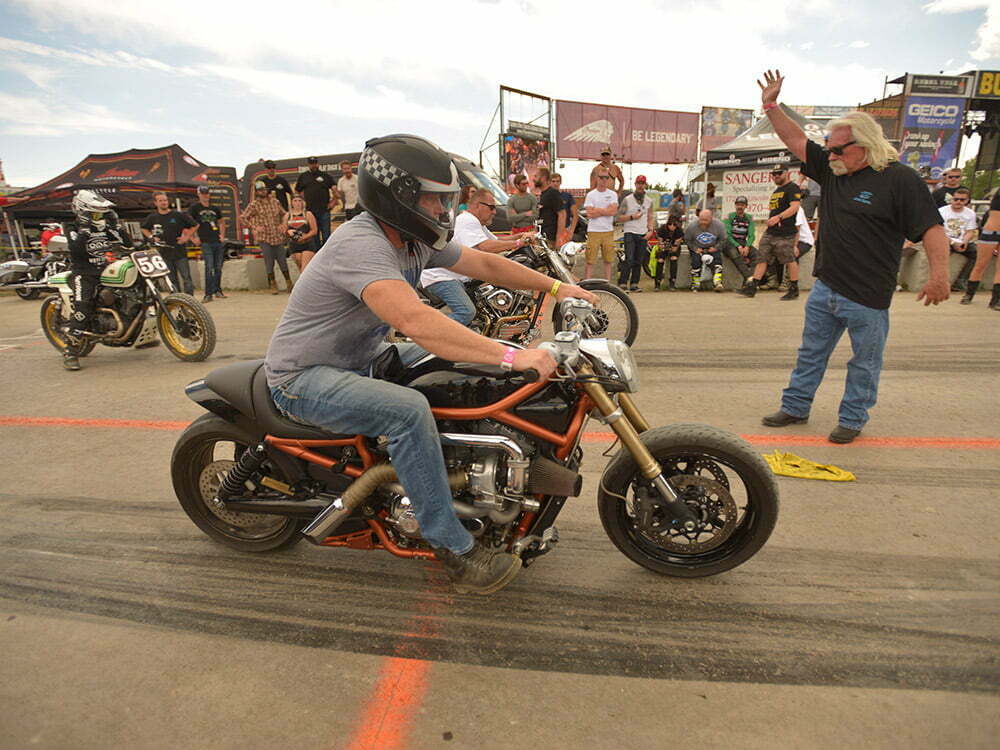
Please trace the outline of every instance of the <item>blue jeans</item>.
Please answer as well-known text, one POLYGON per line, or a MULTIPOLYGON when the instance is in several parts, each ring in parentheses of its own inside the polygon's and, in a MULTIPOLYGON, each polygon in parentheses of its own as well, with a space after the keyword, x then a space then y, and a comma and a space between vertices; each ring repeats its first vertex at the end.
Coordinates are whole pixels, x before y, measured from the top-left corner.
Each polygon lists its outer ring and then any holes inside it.
POLYGON ((782 411, 795 417, 807 417, 816 391, 823 379, 829 358, 845 330, 849 333, 853 355, 848 363, 845 389, 839 410, 839 425, 860 431, 869 420, 868 412, 876 402, 884 350, 889 328, 889 310, 873 309, 854 302, 832 290, 817 278, 806 303, 803 339, 789 384, 782 394, 782 411))
POLYGON ((641 267, 648 247, 644 235, 633 233, 624 233, 624 244, 625 260, 620 269, 618 283, 622 285, 626 284, 637 285, 641 275, 641 267))
POLYGON ((186 249, 182 248, 164 248, 161 254, 169 270, 169 277, 176 291, 191 295, 195 292, 190 270, 189 262, 186 249))
MULTIPOLYGON (((473 547, 474 540, 454 512, 438 430, 428 402, 424 395, 413 389, 368 377, 365 371, 353 371, 324 366, 313 366, 305 370, 291 381, 271 389, 272 398, 279 409, 294 418, 336 433, 388 437, 388 451, 401 483, 412 503, 422 536, 434 547, 443 547, 462 555, 473 547)), ((404 364, 410 364, 427 353, 415 344, 396 345, 404 364)))
POLYGON ((463 283, 458 280, 448 280, 434 283, 428 287, 428 291, 440 298, 447 305, 451 312, 449 317, 467 327, 475 317, 476 309, 474 304, 466 292, 463 283))
POLYGON ((202 242, 201 248, 204 267, 204 295, 214 295, 221 291, 221 279, 224 256, 224 248, 222 243, 202 242))
POLYGON ((328 210, 319 213, 313 212, 317 223, 318 233, 314 239, 315 247, 317 253, 322 247, 331 234, 330 226, 331 216, 330 211, 328 210))

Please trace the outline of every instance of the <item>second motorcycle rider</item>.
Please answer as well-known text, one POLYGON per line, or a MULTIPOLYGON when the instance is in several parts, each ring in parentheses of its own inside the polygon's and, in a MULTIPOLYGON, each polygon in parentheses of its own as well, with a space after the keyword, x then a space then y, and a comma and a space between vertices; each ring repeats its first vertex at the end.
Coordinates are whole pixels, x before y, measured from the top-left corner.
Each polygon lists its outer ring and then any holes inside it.
POLYGON ((359 201, 365 212, 340 227, 321 249, 297 283, 270 342, 265 363, 268 384, 277 407, 289 417, 334 432, 388 437, 388 453, 413 506, 423 536, 433 546, 458 591, 489 594, 514 579, 521 565, 520 557, 480 547, 455 515, 438 433, 427 399, 415 390, 371 377, 372 364, 391 346, 382 340, 391 325, 416 343, 395 345, 403 365, 412 363, 429 351, 446 360, 498 365, 510 370, 536 369, 542 379, 550 376, 557 365, 548 352, 534 349, 516 350, 476 334, 420 300, 414 289, 424 267, 447 267, 461 274, 520 289, 550 291, 556 298, 579 297, 595 303, 597 297, 580 287, 561 283, 500 256, 474 250, 453 241, 453 208, 460 190, 458 175, 449 155, 428 140, 412 135, 392 135, 368 141, 361 157, 358 176, 359 201))

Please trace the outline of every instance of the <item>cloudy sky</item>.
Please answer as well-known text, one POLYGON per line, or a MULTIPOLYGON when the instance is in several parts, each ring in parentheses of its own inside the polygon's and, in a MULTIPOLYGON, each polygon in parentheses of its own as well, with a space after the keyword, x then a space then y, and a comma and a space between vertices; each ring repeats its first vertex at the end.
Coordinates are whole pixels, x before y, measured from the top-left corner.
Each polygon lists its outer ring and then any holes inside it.
MULTIPOLYGON (((237 167, 261 159, 359 150, 366 137, 401 131, 425 135, 449 150, 477 159, 503 84, 551 96, 629 106, 696 111, 703 105, 741 107, 760 105, 755 78, 764 68, 780 67, 787 77, 782 99, 789 104, 852 105, 881 96, 885 76, 1000 68, 1000 0, 837 0, 705 0, 698 2, 639 0, 624 3, 523 0, 338 1, 165 3, 141 0, 0 0, 0 158, 10 185, 33 186, 72 166, 87 154, 178 143, 204 163, 237 167)), ((575 171, 567 165, 568 186, 576 187, 575 171)))

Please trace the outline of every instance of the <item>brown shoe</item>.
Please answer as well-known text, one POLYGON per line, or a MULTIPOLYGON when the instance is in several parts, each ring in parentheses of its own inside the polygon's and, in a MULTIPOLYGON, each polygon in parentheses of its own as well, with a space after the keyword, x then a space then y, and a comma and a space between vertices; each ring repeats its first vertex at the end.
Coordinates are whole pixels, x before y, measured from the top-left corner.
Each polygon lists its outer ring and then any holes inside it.
POLYGON ((435 554, 443 564, 455 590, 460 593, 491 594, 504 587, 516 577, 522 565, 521 559, 515 555, 482 546, 477 542, 470 551, 460 555, 446 549, 434 549, 435 554))
POLYGON ((762 417, 762 425, 773 427, 782 427, 794 424, 803 424, 808 422, 808 417, 799 417, 791 415, 780 410, 776 412, 762 417))
POLYGON ((861 430, 857 430, 838 425, 828 436, 829 441, 834 443, 843 444, 850 443, 860 434, 861 430))

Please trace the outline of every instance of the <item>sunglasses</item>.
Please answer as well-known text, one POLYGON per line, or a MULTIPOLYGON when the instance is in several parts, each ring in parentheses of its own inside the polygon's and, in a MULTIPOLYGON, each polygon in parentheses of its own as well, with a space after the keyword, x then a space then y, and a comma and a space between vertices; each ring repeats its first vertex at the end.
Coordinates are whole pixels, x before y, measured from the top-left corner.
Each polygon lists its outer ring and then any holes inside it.
POLYGON ((845 152, 846 148, 857 143, 855 140, 853 140, 838 146, 828 146, 827 149, 829 152, 834 154, 838 156, 842 156, 845 152))
POLYGON ((957 202, 964 203, 968 202, 968 199, 964 198, 952 198, 952 202, 957 202))
POLYGON ((480 202, 479 205, 483 206, 495 212, 497 209, 495 204, 488 204, 480 202))
POLYGON ((961 175, 945 175, 945 179, 959 179, 963 176, 961 175))
POLYGON ((598 179, 611 179, 610 175, 598 175, 598 179))

